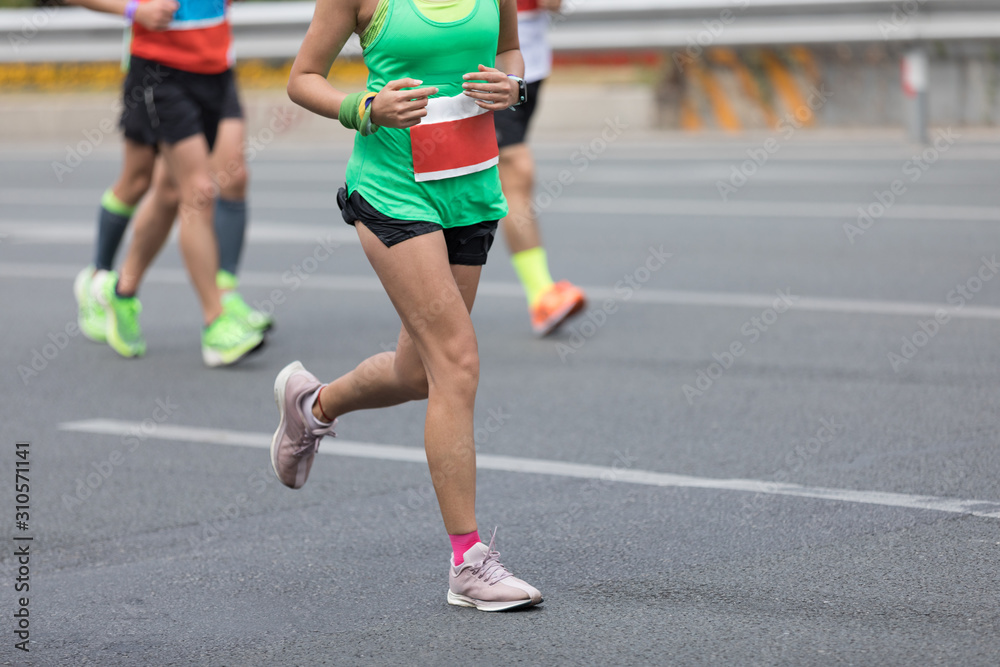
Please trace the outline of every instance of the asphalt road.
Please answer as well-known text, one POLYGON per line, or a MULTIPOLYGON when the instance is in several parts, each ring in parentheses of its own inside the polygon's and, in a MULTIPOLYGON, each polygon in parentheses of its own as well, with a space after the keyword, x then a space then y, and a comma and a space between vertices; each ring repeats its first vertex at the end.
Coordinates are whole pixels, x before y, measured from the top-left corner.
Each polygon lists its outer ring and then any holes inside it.
POLYGON ((74 333, 73 275, 90 259, 96 203, 118 169, 118 153, 100 149, 57 180, 52 162, 64 160, 65 147, 31 146, 0 151, 0 520, 7 546, 0 550, 0 663, 50 665, 672 664, 827 665, 997 664, 1000 660, 1000 453, 997 436, 1000 208, 1000 145, 944 135, 936 152, 887 142, 850 140, 702 143, 609 134, 539 146, 540 203, 553 273, 588 289, 591 311, 551 340, 531 337, 524 303, 501 241, 495 247, 474 314, 483 361, 477 416, 480 527, 496 527, 504 563, 544 592, 544 604, 527 612, 491 615, 445 604, 447 543, 421 455, 423 404, 346 416, 302 491, 286 490, 273 479, 265 449, 278 417, 270 395, 275 374, 295 358, 326 380, 394 341, 399 322, 333 201, 347 158, 343 147, 268 145, 252 162, 252 234, 243 262, 243 292, 251 302, 274 308, 278 324, 262 354, 232 369, 206 370, 199 355, 199 313, 174 244, 164 253, 141 292, 148 355, 128 361, 74 333), (26 529, 16 528, 18 451, 30 479, 26 529), (29 653, 16 649, 21 596, 28 598, 29 653), (28 592, 16 592, 23 545, 30 545, 28 592))

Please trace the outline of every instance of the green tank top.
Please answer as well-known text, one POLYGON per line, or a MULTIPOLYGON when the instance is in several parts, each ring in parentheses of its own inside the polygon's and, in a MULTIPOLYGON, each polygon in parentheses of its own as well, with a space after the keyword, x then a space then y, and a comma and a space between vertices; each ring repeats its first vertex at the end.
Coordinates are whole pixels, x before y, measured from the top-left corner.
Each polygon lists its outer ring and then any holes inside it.
MULTIPOLYGON (((349 193, 358 192, 381 213, 394 219, 436 222, 446 228, 464 226, 504 218, 508 211, 496 166, 474 173, 444 179, 419 182, 415 180, 410 135, 410 129, 383 128, 366 137, 357 133, 354 148, 348 164, 346 178, 349 193)), ((463 74, 477 71, 480 64, 494 68, 499 35, 499 9, 496 0, 476 0, 474 9, 462 19, 443 23, 427 18, 408 0, 389 0, 385 17, 377 34, 364 48, 364 61, 369 70, 367 89, 378 92, 391 80, 413 78, 424 81, 420 87, 437 87, 440 91, 433 97, 452 97, 462 94, 463 74)))

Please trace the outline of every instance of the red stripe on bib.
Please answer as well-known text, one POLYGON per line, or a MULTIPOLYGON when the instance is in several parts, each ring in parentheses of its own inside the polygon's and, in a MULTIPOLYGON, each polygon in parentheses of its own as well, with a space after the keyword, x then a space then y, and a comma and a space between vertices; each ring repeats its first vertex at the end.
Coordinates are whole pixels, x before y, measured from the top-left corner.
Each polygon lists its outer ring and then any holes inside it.
POLYGON ((420 181, 437 180, 474 173, 488 168, 497 163, 499 154, 492 111, 466 118, 429 124, 423 123, 410 128, 415 180, 420 181))

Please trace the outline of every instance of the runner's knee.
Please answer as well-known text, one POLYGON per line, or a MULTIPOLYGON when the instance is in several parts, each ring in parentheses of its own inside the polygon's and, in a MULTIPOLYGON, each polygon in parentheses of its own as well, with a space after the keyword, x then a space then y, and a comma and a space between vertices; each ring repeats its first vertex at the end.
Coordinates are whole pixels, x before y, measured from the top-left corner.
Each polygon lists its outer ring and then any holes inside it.
POLYGON ((193 176, 189 186, 186 199, 184 203, 197 208, 201 208, 213 205, 218 189, 211 177, 207 174, 193 176))
POLYGON ((176 208, 180 203, 180 191, 174 182, 167 177, 157 178, 155 185, 155 192, 158 203, 163 206, 176 208))
POLYGON ((232 201, 238 201, 245 198, 248 179, 248 171, 245 164, 242 160, 233 160, 226 165, 222 172, 217 175, 221 198, 232 201))
POLYGON ((517 147, 506 151, 502 151, 500 161, 504 174, 505 179, 512 180, 518 184, 531 183, 534 179, 534 161, 530 152, 525 146, 524 149, 517 147))
POLYGON ((121 175, 118 185, 114 189, 121 200, 131 205, 136 205, 150 187, 152 180, 152 174, 142 170, 135 170, 121 175))
POLYGON ((478 387, 480 366, 477 346, 474 333, 467 336, 457 336, 446 342, 441 348, 437 359, 433 360, 429 373, 428 381, 438 389, 444 389, 466 395, 474 395, 478 387))

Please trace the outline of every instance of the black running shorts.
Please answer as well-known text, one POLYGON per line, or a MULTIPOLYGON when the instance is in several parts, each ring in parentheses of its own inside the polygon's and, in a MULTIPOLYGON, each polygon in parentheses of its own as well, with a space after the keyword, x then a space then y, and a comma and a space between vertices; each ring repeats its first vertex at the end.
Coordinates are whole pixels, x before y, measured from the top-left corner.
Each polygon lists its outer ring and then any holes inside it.
POLYGON ((485 221, 466 226, 446 228, 435 222, 419 221, 406 221, 389 218, 378 211, 356 191, 348 199, 346 186, 338 190, 337 202, 342 211, 344 221, 353 226, 359 220, 388 248, 414 237, 438 231, 443 231, 448 251, 449 263, 453 265, 478 266, 485 265, 488 253, 492 245, 498 225, 498 221, 485 221))
POLYGON ((219 122, 222 117, 229 90, 235 97, 235 86, 231 70, 218 74, 198 74, 168 67, 154 61, 132 56, 128 73, 125 80, 123 95, 124 105, 120 124, 126 138, 144 145, 174 144, 200 133, 205 136, 210 150, 214 146, 219 122))
POLYGON ((221 119, 243 119, 243 112, 239 98, 235 75, 229 76, 221 111, 221 119))
POLYGON ((495 112, 494 117, 497 140, 499 148, 520 144, 525 142, 530 122, 534 114, 542 81, 527 83, 527 101, 523 104, 514 108, 495 112))

